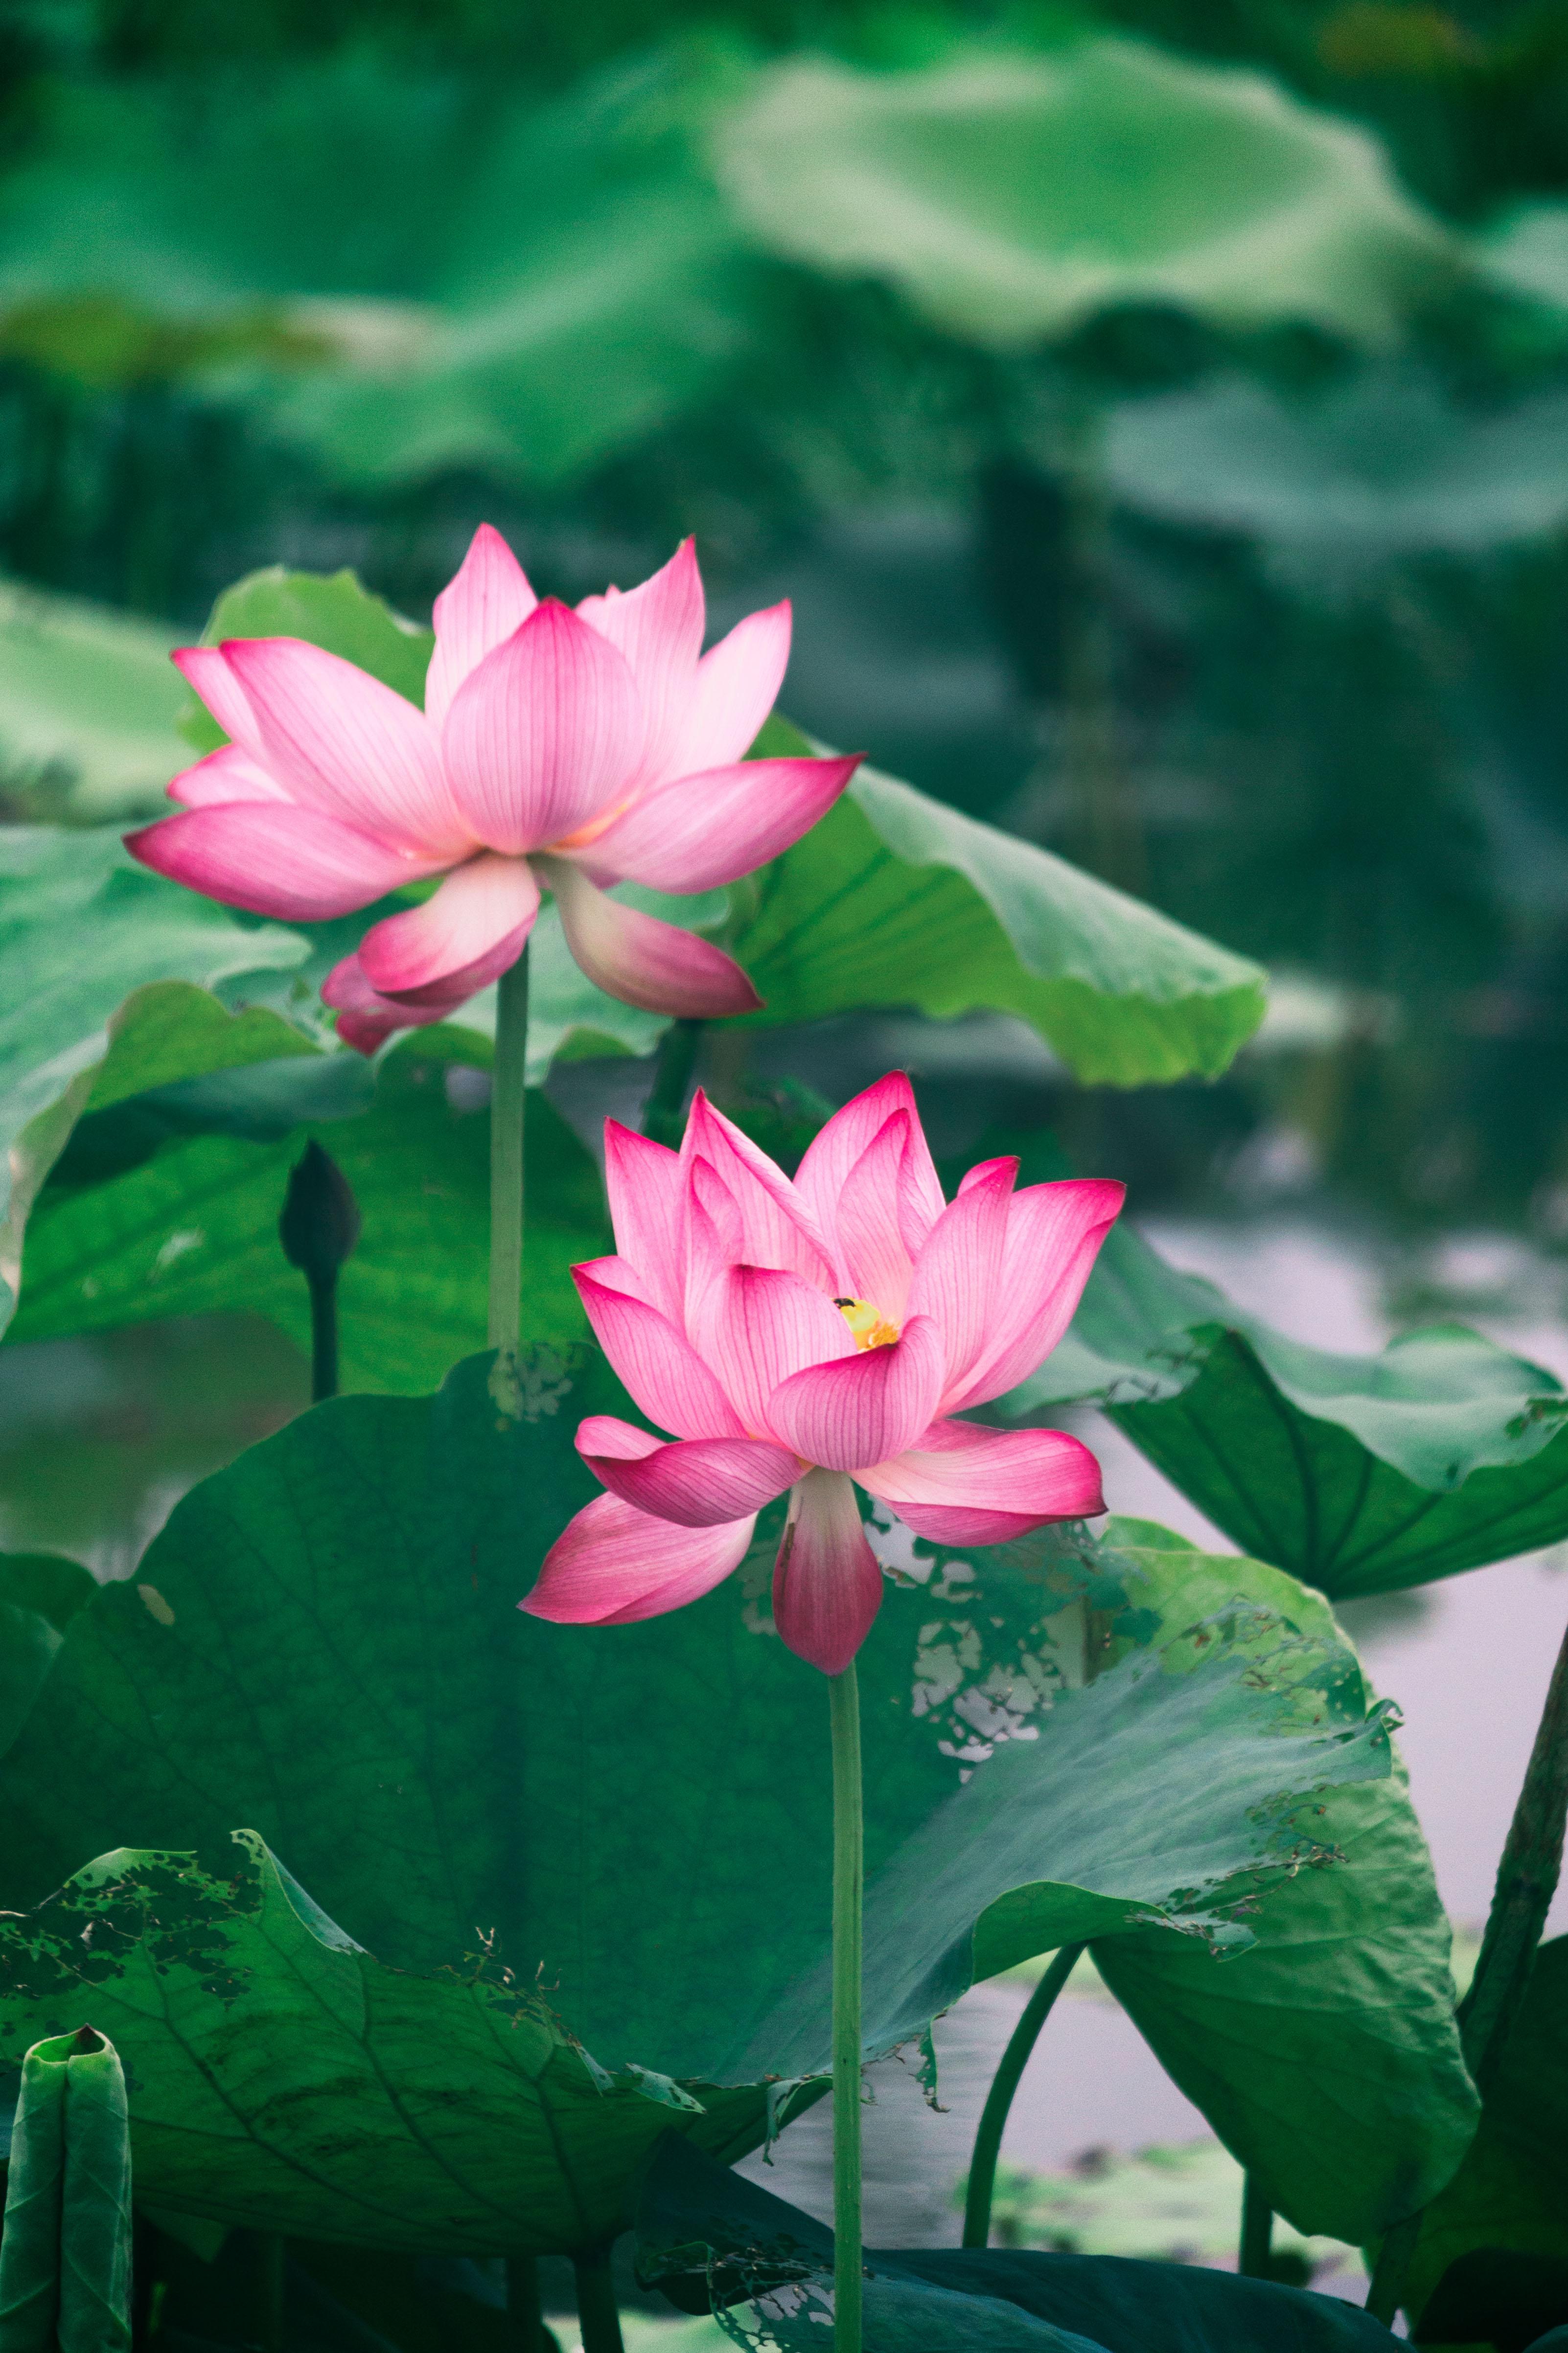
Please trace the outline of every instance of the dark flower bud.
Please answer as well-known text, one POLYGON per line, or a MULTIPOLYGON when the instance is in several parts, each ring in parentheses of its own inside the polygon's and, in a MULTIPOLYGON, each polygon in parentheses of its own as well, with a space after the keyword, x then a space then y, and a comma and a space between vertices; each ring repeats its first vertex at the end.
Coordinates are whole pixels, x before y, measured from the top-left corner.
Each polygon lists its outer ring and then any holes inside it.
POLYGON ((317 1142, 311 1142, 291 1173, 279 1227, 281 1246, 289 1262, 303 1272, 311 1285, 331 1283, 353 1250, 361 1234, 361 1216, 349 1183, 339 1167, 317 1142))

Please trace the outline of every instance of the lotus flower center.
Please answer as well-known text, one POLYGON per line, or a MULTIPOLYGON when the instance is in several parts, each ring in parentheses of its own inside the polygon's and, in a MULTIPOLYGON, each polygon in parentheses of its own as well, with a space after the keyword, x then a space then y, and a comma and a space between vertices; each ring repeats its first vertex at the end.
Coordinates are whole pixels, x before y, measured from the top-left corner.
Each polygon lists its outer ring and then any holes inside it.
POLYGON ((897 1325, 884 1319, 879 1310, 870 1303, 853 1299, 838 1298, 834 1301, 849 1326, 858 1349, 863 1351, 897 1343, 900 1335, 897 1325))

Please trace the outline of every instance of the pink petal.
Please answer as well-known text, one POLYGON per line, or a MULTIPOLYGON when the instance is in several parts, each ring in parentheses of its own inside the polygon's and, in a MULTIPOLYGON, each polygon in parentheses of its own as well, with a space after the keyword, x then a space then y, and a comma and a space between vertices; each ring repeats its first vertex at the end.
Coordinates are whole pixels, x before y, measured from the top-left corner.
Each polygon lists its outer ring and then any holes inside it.
POLYGON ((640 1510, 689 1527, 724 1525, 757 1510, 788 1487, 800 1475, 801 1462, 788 1449, 757 1439, 708 1439, 679 1441, 658 1448, 637 1460, 615 1451, 594 1452, 586 1424, 576 1440, 584 1460, 607 1488, 640 1510))
POLYGON ((261 755, 297 798, 444 863, 475 847, 443 774, 438 738, 423 713, 401 695, 356 666, 310 643, 280 638, 227 640, 222 649, 256 716, 261 755))
POLYGON ((713 1374, 682 1334, 653 1306, 600 1279, 601 1261, 596 1267, 578 1266, 572 1271, 590 1322, 615 1370, 637 1406, 653 1421, 684 1438, 746 1436, 745 1426, 713 1374))
POLYGON ((694 541, 688 537, 669 562, 634 591, 584 598, 576 612, 622 652, 636 681, 648 723, 642 760, 631 788, 667 774, 668 759, 693 693, 705 623, 705 603, 694 541))
POLYGON ((783 1381, 803 1368, 855 1353, 855 1342, 846 1320, 825 1293, 789 1271, 743 1265, 728 1267, 692 1304, 691 1332, 703 1361, 711 1366, 750 1435, 775 1436, 767 1416, 767 1402, 783 1381))
POLYGON ((619 1461, 637 1461, 660 1450, 667 1442, 656 1435, 612 1415, 586 1416, 579 1425, 574 1442, 584 1457, 598 1455, 611 1457, 619 1461))
POLYGON ((416 1004, 430 997, 450 1003, 457 988, 465 998, 510 967, 523 950, 539 908, 539 890, 527 861, 483 854, 452 870, 429 899, 374 926, 360 943, 361 969, 377 992, 416 1004))
POLYGON ((1094 1515, 1105 1510, 1098 1461, 1087 1447, 1065 1433, 1046 1430, 1003 1431, 943 1419, 922 1432, 917 1446, 857 1474, 863 1487, 889 1504, 915 1532, 937 1542, 985 1545, 1011 1540, 1049 1521, 1094 1515))
POLYGON ((265 765, 262 740, 257 717, 239 678, 231 668, 223 648, 204 646, 178 649, 170 656, 174 664, 231 741, 265 765))
POLYGON ((672 892, 696 892, 732 882, 782 852, 813 827, 838 797, 859 762, 858 755, 829 759, 759 760, 674 778, 644 792, 591 843, 590 857, 595 871, 634 880, 672 892))
POLYGON ((746 617, 699 661, 683 720, 668 749, 662 776, 678 776, 704 772, 742 759, 773 708, 788 663, 792 622, 788 601, 746 617))
POLYGON ((722 1018, 758 1009, 762 1002, 735 962, 703 938, 609 899, 571 861, 553 857, 538 859, 539 871, 554 893, 568 948, 589 979, 616 999, 647 1010, 689 1018, 722 1018))
POLYGON ((682 1145, 682 1158, 689 1168, 700 1158, 710 1166, 738 1206, 742 1222, 742 1257, 754 1266, 791 1269, 821 1290, 834 1290, 835 1271, 826 1236, 795 1187, 762 1148, 710 1103, 703 1090, 699 1089, 692 1103, 682 1145))
POLYGON ((865 1535, 852 1482, 841 1473, 814 1469, 797 1486, 775 1566, 773 1597, 775 1625, 785 1645, 829 1676, 842 1673, 859 1650, 880 1606, 883 1583, 881 1569, 865 1535))
POLYGON ((628 1129, 608 1118, 605 1125, 605 1183, 612 1222, 619 1252, 640 1268, 649 1297, 674 1323, 683 1323, 684 1310, 680 1238, 684 1208, 681 1168, 679 1154, 628 1129))
POLYGON ((739 1204, 709 1162, 700 1158, 689 1162, 684 1185, 683 1288, 679 1321, 689 1335, 696 1330, 700 1303, 709 1287, 732 1267, 748 1261, 739 1204))
POLYGON ((930 1425, 943 1383, 943 1355, 941 1335, 930 1318, 917 1315, 906 1324, 899 1340, 833 1362, 815 1364, 785 1379, 766 1401, 767 1424, 805 1460, 830 1470, 850 1472, 902 1452, 930 1425))
POLYGON ((460 568, 435 602, 433 618, 437 642, 426 681, 425 711, 432 724, 439 729, 459 686, 488 653, 513 634, 536 608, 537 599, 520 565, 502 536, 487 523, 479 526, 460 568))
POLYGON ((1112 1180, 1072 1179, 1027 1187, 1011 1199, 993 1337, 950 1402, 952 1410, 999 1397, 1034 1371, 1058 1344, 1071 1319, 1100 1249, 1123 1202, 1125 1187, 1112 1180))
POLYGON ((994 1163, 984 1176, 942 1211, 917 1257, 909 1293, 909 1312, 931 1315, 942 1334, 946 1356, 946 1403, 958 1395, 973 1364, 991 1347, 995 1329, 1012 1183, 1017 1163, 994 1163))
POLYGON ((847 1295, 876 1304, 887 1319, 900 1324, 905 1316, 913 1261, 900 1229, 899 1211, 905 1160, 910 1147, 910 1120, 901 1111, 889 1119, 845 1178, 836 1207, 837 1255, 847 1295))
POLYGON ((215 807, 238 802, 289 802, 291 797, 264 766, 238 745, 231 742, 176 776, 166 788, 169 797, 188 809, 215 807))
POLYGON ((458 689, 439 738, 457 801, 476 835, 496 851, 514 855, 545 846, 580 828, 625 795, 640 760, 646 732, 642 705, 629 667, 609 641, 559 602, 548 598, 513 634, 486 655, 458 689))
POLYGON ((228 802, 169 818, 125 837, 126 848, 145 865, 224 903, 284 920, 315 920, 348 913, 433 871, 434 861, 417 860, 346 823, 315 810, 268 801, 228 802))
POLYGON ((321 993, 324 1003, 338 1011, 337 1034, 344 1043, 367 1056, 374 1054, 389 1036, 401 1029, 439 1022, 453 1006, 440 1003, 416 1007, 395 1002, 375 991, 364 976, 357 951, 342 960, 322 983, 321 993))
POLYGON ((808 1147, 796 1172, 795 1186, 825 1232, 833 1232, 835 1209, 850 1172, 889 1118, 902 1112, 908 1122, 907 1155, 900 1188, 900 1226, 911 1256, 917 1253, 945 1205, 907 1074, 894 1071, 835 1113, 808 1147))
POLYGON ((595 1499, 575 1515, 548 1553, 533 1590, 518 1607, 530 1614, 557 1623, 625 1623, 673 1609, 708 1592, 740 1564, 750 1543, 754 1518, 701 1530, 684 1527, 638 1511, 608 1493, 595 1499))

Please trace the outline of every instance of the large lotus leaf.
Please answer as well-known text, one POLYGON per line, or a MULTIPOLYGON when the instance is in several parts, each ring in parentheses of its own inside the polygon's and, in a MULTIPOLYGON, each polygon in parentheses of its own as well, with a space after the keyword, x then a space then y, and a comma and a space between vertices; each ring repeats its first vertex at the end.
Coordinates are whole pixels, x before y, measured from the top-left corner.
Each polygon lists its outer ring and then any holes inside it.
MULTIPOLYGON (((1396 2342, 1380 2324, 1347 2303, 1193 2264, 1009 2250, 870 2250, 866 2253, 866 2344, 868 2353, 966 2353, 970 2347, 994 2347, 1001 2353, 1055 2344, 1110 2353, 1149 2353, 1155 2347, 1194 2353, 1372 2353, 1396 2342), (1016 2318, 1007 2333, 1005 2307, 1033 2317, 1033 2331, 1016 2318)), ((690 2144, 667 2136, 656 2151, 639 2202, 637 2228, 638 2275, 687 2310, 706 2310, 710 2300, 748 2299, 728 2323, 736 2341, 809 2350, 822 2340, 835 2241, 827 2226, 708 2158, 690 2144)))
MULTIPOLYGON (((196 1081, 152 1092, 84 1124, 60 1166, 63 1181, 45 1189, 29 1226, 15 1340, 38 1340, 174 1316, 243 1310, 265 1314, 305 1347, 311 1330, 307 1286, 282 1258, 277 1227, 290 1169, 315 1129, 353 1187, 363 1220, 361 1240, 338 1282, 342 1386, 371 1390, 426 1388, 486 1336, 489 1180, 489 1107, 474 1101, 474 1073, 488 1071, 489 1048, 473 1033, 439 1029, 416 1032, 378 1064, 373 1087, 367 1064, 347 1052, 263 1065, 219 1082, 196 1081)), ((567 1270, 611 1246, 599 1177, 592 1159, 542 1093, 530 1092, 524 1327, 531 1338, 565 1342, 582 1334, 581 1309, 567 1270)))
POLYGON ((817 59, 775 65, 721 126, 716 147, 721 177, 747 222, 774 249, 822 270, 889 279, 941 326, 983 343, 1010 348, 1068 332, 1096 312, 1127 303, 1174 305, 1236 327, 1296 319, 1352 337, 1390 340, 1408 306, 1443 286, 1455 267, 1445 234, 1399 190, 1373 136, 1304 107, 1259 74, 1192 65, 1129 41, 1106 37, 1045 57, 978 48, 928 70, 883 75, 817 59))
MULTIPOLYGON (((1259 969, 1034 845, 1001 832, 874 770, 862 768, 832 812, 793 849, 735 889, 735 925, 726 938, 766 1001, 760 1023, 810 1020, 862 1008, 911 1006, 940 1018, 984 1008, 1016 1014, 1031 1023, 1082 1081, 1131 1085, 1222 1071, 1263 1017, 1264 993, 1259 969)), ((776 720, 763 733, 759 751, 806 749, 805 739, 776 720)))
POLYGON ((96 1586, 89 1572, 71 1561, 51 1554, 0 1555, 0 1754, 18 1733, 58 1654, 69 1620, 90 1599, 96 1586))
POLYGON ((1247 533, 1289 555, 1295 575, 1305 566, 1336 581, 1415 554, 1472 554, 1554 534, 1568 517, 1568 394, 1542 393, 1492 416, 1466 411, 1425 374, 1398 365, 1371 368, 1311 401, 1287 401, 1250 378, 1226 377, 1192 391, 1124 404, 1111 414, 1106 430, 1104 463, 1117 498, 1138 512, 1201 527, 1247 533))
MULTIPOLYGON (((1559 1937, 1540 1947, 1522 2005, 1509 2032, 1473 2146, 1447 2190, 1427 2208, 1408 2277, 1407 2307, 1416 2314, 1434 2297, 1449 2267, 1487 2249, 1557 2264, 1559 2297, 1568 2289, 1568 1937, 1559 1937)), ((1568 2297, 1536 2321, 1537 2329, 1568 2317, 1568 2297)))
POLYGON ((244 406, 343 480, 380 486, 466 467, 552 480, 603 457, 709 391, 749 333, 753 283, 761 278, 692 146, 716 61, 694 52, 610 71, 545 104, 509 86, 390 70, 362 53, 258 76, 247 89, 190 72, 174 84, 57 82, 0 194, 0 341, 66 376, 95 384, 176 375, 244 406))
MULTIPOLYGON (((940 1017, 983 1008, 1016 1013, 1031 1023, 1083 1080, 1128 1085, 1222 1071, 1263 1016, 1263 976, 1258 968, 1043 850, 966 816, 892 778, 862 768, 832 813, 790 850, 733 888, 726 940, 766 1000, 761 1023, 796 1022, 870 1008, 915 1005, 940 1017)), ((417 701, 430 639, 399 621, 346 572, 326 581, 279 570, 250 575, 218 601, 207 636, 297 634, 329 646, 417 701)), ((576 972, 549 908, 534 935, 536 1052, 649 1051, 666 1024, 610 999, 576 972)), ((710 931, 725 922, 724 894, 658 898, 626 885, 621 894, 668 919, 710 931)), ((815 748, 784 720, 772 720, 753 748, 760 756, 805 753, 815 748)), ((193 705, 184 724, 205 750, 222 739, 193 705)), ((337 955, 350 944, 341 926, 321 928, 337 955)), ((458 1018, 484 1025, 479 1006, 458 1018)))
POLYGON ((309 953, 305 939, 274 925, 247 923, 133 864, 112 832, 13 827, 0 829, 0 1329, 14 1307, 25 1228, 36 1194, 100 1083, 121 1085, 104 1066, 125 1032, 123 1091, 288 1050, 286 1024, 273 1021, 264 1042, 259 1023, 227 1024, 219 1008, 129 999, 149 983, 178 980, 207 986, 235 976, 290 970, 309 953), (171 1068, 166 1031, 190 1023, 190 1059, 171 1068), (142 1039, 156 1032, 163 1042, 144 1058, 142 1039), (142 1060, 157 1067, 157 1078, 138 1074, 142 1060))
MULTIPOLYGON (((6 1829, 0 1904, 23 1908, 116 1844, 195 1852, 214 1878, 232 1873, 231 1828, 253 1828, 347 1935, 433 1999, 464 1975, 543 1989, 568 2030, 616 2074, 751 2088, 746 2136, 761 2137, 766 2079, 817 2076, 827 2056, 829 1773, 821 1680, 778 1642, 763 1605, 773 1539, 742 1575, 694 1607, 626 1629, 554 1629, 516 1610, 546 1546, 593 1485, 571 1442, 579 1413, 621 1402, 601 1358, 532 1360, 521 1423, 496 1415, 485 1357, 459 1367, 434 1399, 343 1398, 304 1416, 187 1495, 142 1562, 136 1587, 106 1587, 77 1618, 0 1775, 6 1829)), ((1387 1738, 1342 1643, 1293 1627, 1298 1588, 1266 1571, 1203 1626, 1161 1609, 1157 1562, 1142 1591, 1139 1646, 1086 1689, 1061 1688, 1082 1638, 1051 1639, 1083 1580, 1068 1557, 1039 1546, 952 1563, 894 1586, 862 1655, 868 1805, 868 2051, 915 2036, 974 1976, 1070 1939, 1171 1923, 1228 1953, 1220 1975, 1247 1968, 1244 1875, 1274 1867, 1287 1886, 1319 1847, 1313 1824, 1326 1788, 1387 1774, 1387 1738)), ((184 2155, 177 2181, 139 2147, 140 2179, 154 2200, 302 2232, 427 2247, 506 2243, 492 2220, 454 2207, 445 2188, 365 2212, 381 2174, 385 2102, 355 2131, 354 2196, 295 2164, 342 2113, 335 2063, 297 2047, 279 2054, 289 2089, 259 2082, 244 1986, 230 1989, 212 2136, 184 2155)), ((575 2197, 578 2240, 611 2227, 626 2184, 618 2157, 597 2146, 555 2186, 551 2231, 575 2197)), ((32 2038, 68 1989, 47 1921, 5 1927, 16 1952, 45 1939, 51 1958, 26 1998, 0 2001, 5 2042, 32 2038)), ((115 2015, 134 2082, 167 2084, 188 2064, 160 2020, 115 2015)), ((1426 2124, 1413 2085, 1378 2121, 1388 2164, 1417 2164, 1426 2124)), ((542 2165, 547 2123, 521 2094, 505 2129, 542 2165)), ((483 2180, 500 2161, 489 2124, 475 2117, 465 2172, 483 2180)), ((173 1884, 149 1915, 163 1937, 185 1935, 184 1898, 173 1884)), ((1334 2052, 1354 2048, 1363 2023, 1340 2007, 1327 2027, 1334 2052)), ((447 2104, 458 2134, 468 2103, 460 2082, 447 2104)))
POLYGON ((12 582, 0 582, 0 794, 12 818, 21 811, 87 823, 153 812, 169 778, 184 763, 174 724, 184 690, 167 658, 174 634, 145 620, 12 582))
MULTIPOLYGON (((1171 2073, 1232 2150, 1247 2150, 1246 2162, 1272 2206, 1305 2232, 1353 2240, 1358 2217, 1376 2208, 1390 2223, 1434 2196, 1452 2177, 1475 2136, 1479 2105, 1455 2040, 1449 1931, 1402 1767, 1386 1778, 1327 1792, 1312 1832, 1336 1856, 1332 1869, 1310 1862, 1286 1891, 1259 1881, 1245 1915, 1256 1940, 1244 1969, 1208 1971, 1187 1942, 1155 1930, 1108 1940, 1094 1948, 1102 1976, 1171 2073), (1413 2100, 1421 2116, 1420 2156, 1413 2167, 1405 2152, 1390 2163, 1378 2119, 1413 2100), (1340 2045, 1324 2030, 1337 2010, 1354 2029, 1340 2045)), ((1137 1608, 1143 1577, 1155 1576, 1163 1602, 1205 1620, 1237 1592, 1267 1591, 1252 1564, 1204 1555, 1145 1523, 1112 1522, 1100 1553, 1101 1572, 1121 1577, 1124 1610, 1137 1608)), ((1325 1602, 1298 1588, 1297 1623, 1326 1638, 1334 1622, 1325 1602)), ((1111 1638, 1109 1656, 1125 1648, 1126 1636, 1111 1638)))
POLYGON ((1568 1441, 1563 1433, 1564 1392, 1553 1376, 1461 1327, 1443 1325, 1403 1335, 1375 1356, 1340 1356, 1291 1340, 1239 1310, 1208 1282, 1171 1270, 1135 1231, 1122 1225, 1108 1240, 1067 1338, 1044 1366, 1005 1401, 1014 1415, 1074 1398, 1094 1398, 1174 1484, 1243 1547, 1340 1599, 1395 1589, 1520 1554, 1568 1534, 1568 1441))

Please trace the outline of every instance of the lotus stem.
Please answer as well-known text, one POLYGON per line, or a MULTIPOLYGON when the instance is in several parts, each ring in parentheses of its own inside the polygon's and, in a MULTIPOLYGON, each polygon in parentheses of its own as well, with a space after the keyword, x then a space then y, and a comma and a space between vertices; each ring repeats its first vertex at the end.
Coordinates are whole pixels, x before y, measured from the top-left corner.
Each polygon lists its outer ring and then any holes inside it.
POLYGON ((653 1084, 644 1109, 643 1134, 652 1141, 677 1147, 683 1132, 685 1102, 706 1024, 700 1019, 681 1018, 672 1021, 663 1035, 658 1052, 653 1084))
POLYGON ((554 2337, 547 2337, 543 2324, 538 2262, 534 2256, 513 2256, 506 2259, 507 2302, 507 2342, 510 2353, 541 2353, 545 2345, 554 2346, 554 2337))
POLYGON ((1258 2177, 1249 2169, 1245 2175, 1241 2215, 1241 2227, 1237 2270, 1240 2276, 1265 2279, 1271 2277, 1270 2264, 1273 2211, 1264 2196, 1258 2177))
MULTIPOLYGON (((1473 1976, 1458 2012, 1463 2057, 1483 2099, 1495 2081, 1506 2040, 1527 1989, 1538 1945, 1560 1876, 1568 1817, 1568 1634, 1565 1630, 1500 1863, 1486 1929, 1473 1976)), ((1380 2251, 1368 2295, 1368 2310, 1390 2326, 1403 2301, 1406 2274, 1421 2229, 1419 2211, 1391 2228, 1380 2251)))
POLYGON ((861 2108, 863 1929, 863 1818, 859 1712, 856 1668, 852 1661, 842 1673, 828 1678, 832 1751, 834 1843, 832 1975, 832 2073, 834 2105, 834 2159, 835 2295, 834 2353, 861 2353, 863 2291, 861 2108))
POLYGON ((989 2239, 996 2167, 1008 2113, 1023 2073, 1048 2014, 1086 1947, 1080 1943, 1060 1947, 1038 1982, 1008 2042, 990 2086, 977 2129, 967 2187, 962 2244, 966 2248, 986 2248, 989 2239))
POLYGON ((574 2257, 574 2265, 582 2353, 625 2353, 613 2282, 608 2245, 574 2257))
POLYGON ((312 1141, 291 1172, 279 1226, 280 1244, 289 1261, 305 1274, 310 1303, 312 1345, 311 1399, 318 1404, 337 1395, 339 1381, 337 1285, 340 1271, 357 1245, 361 1231, 360 1213, 348 1180, 319 1143, 312 1141))
POLYGON ((524 1136, 529 999, 529 952, 526 946, 517 961, 499 977, 490 1111, 491 1227, 489 1301, 489 1341, 500 1354, 496 1377, 515 1392, 517 1356, 521 1337, 524 1208, 524 1136))

